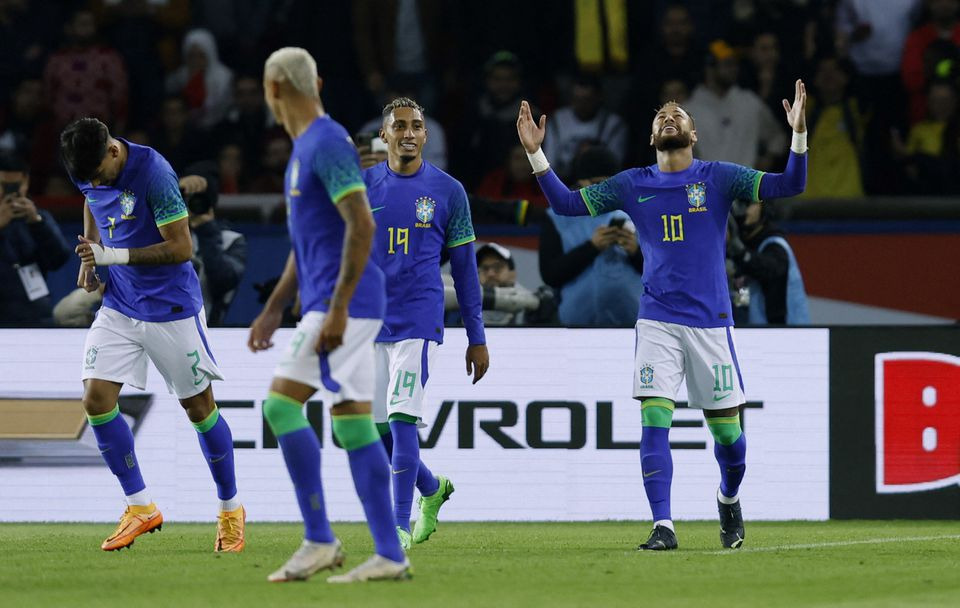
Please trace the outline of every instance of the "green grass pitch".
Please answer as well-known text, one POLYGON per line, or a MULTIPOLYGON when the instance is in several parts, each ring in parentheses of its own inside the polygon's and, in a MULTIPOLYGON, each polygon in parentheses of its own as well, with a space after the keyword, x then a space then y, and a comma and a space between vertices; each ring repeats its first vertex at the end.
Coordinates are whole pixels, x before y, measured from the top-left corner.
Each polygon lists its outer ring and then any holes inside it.
MULTIPOLYGON (((960 521, 832 522, 748 522, 746 546, 739 551, 720 551, 717 522, 678 522, 679 552, 642 554, 633 549, 648 533, 648 524, 633 522, 563 523, 443 523, 431 541, 413 548, 414 580, 337 586, 325 584, 326 572, 304 583, 269 584, 264 578, 298 546, 302 528, 293 524, 248 524, 246 550, 240 555, 213 554, 214 524, 165 523, 161 532, 139 538, 132 549, 111 553, 101 552, 98 544, 113 528, 106 524, 0 524, 0 607, 94 606, 143 607, 350 606, 372 607, 567 606, 737 606, 960 606, 960 521)), ((357 524, 334 524, 348 551, 347 567, 354 567, 370 554, 373 546, 364 527, 357 524)))

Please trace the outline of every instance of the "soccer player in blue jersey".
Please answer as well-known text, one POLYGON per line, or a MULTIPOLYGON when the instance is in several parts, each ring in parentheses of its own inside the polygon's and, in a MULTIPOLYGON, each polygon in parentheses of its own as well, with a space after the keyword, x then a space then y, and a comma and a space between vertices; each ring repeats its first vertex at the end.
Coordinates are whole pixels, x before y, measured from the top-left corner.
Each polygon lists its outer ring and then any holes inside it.
POLYGON ((215 551, 238 552, 244 548, 244 510, 237 498, 231 430, 216 407, 210 381, 223 379, 206 338, 206 324, 198 278, 190 262, 193 252, 185 205, 174 172, 166 160, 153 149, 110 136, 107 127, 97 119, 83 117, 67 126, 60 136, 61 155, 73 182, 84 195, 84 233, 76 250, 82 261, 78 285, 91 292, 99 288, 98 266, 110 266, 102 306, 86 337, 82 376, 84 387, 83 404, 104 460, 121 485, 128 505, 115 532, 101 544, 105 551, 131 546, 138 535, 160 529, 163 519, 146 488, 135 453, 133 433, 119 411, 117 399, 123 383, 145 389, 148 358, 162 374, 170 392, 176 395, 197 431, 201 447, 216 484, 220 510, 215 551))
POLYGON ((404 547, 427 540, 436 528, 438 511, 455 489, 445 476, 435 476, 420 459, 418 425, 422 423, 424 399, 431 363, 443 336, 444 290, 440 272, 441 255, 448 252, 457 295, 468 338, 466 369, 476 384, 486 372, 489 364, 481 312, 482 298, 473 244, 475 238, 467 196, 461 183, 423 159, 422 150, 427 138, 423 108, 411 99, 400 97, 384 107, 380 136, 387 145, 388 160, 364 171, 364 181, 377 224, 373 258, 385 273, 387 298, 386 315, 376 343, 376 388, 373 405, 375 419, 386 446, 392 447, 392 475, 397 533, 404 547), (411 535, 410 520, 414 486, 420 490, 420 516, 411 535))
POLYGON ((270 581, 304 580, 319 570, 337 568, 344 560, 340 541, 333 535, 326 512, 321 481, 319 441, 303 413, 303 404, 319 389, 331 409, 333 433, 347 453, 355 487, 364 509, 375 546, 376 555, 344 575, 329 577, 328 583, 408 578, 410 566, 394 529, 390 495, 390 471, 385 450, 371 416, 371 403, 374 393, 374 341, 380 330, 385 307, 384 273, 368 260, 375 230, 356 151, 345 129, 325 113, 319 95, 321 84, 314 59, 304 49, 288 47, 274 52, 266 61, 264 73, 265 99, 276 119, 293 139, 293 149, 285 177, 285 194, 292 249, 284 271, 263 310, 251 326, 248 346, 255 352, 272 346, 271 337, 280 324, 283 310, 299 289, 302 319, 276 370, 262 413, 278 439, 305 523, 305 538, 300 547, 284 565, 268 577, 270 581))
POLYGON ((643 288, 636 330, 634 397, 642 402, 641 460, 644 484, 655 525, 647 541, 638 547, 643 550, 670 550, 678 547, 670 510, 670 490, 673 468, 668 438, 677 392, 685 376, 690 407, 703 408, 709 430, 715 439, 715 455, 720 467, 721 479, 717 495, 722 546, 739 549, 745 536, 738 491, 745 472, 746 441, 740 424, 739 407, 745 403, 744 388, 735 348, 731 307, 725 271, 725 227, 734 199, 755 200, 793 196, 805 190, 807 154, 805 114, 806 92, 802 81, 796 80, 794 104, 783 99, 787 120, 794 132, 788 161, 784 173, 765 173, 725 162, 703 162, 692 157, 697 138, 694 120, 678 103, 667 103, 654 115, 650 144, 656 148, 657 165, 626 170, 601 183, 572 192, 556 177, 539 146, 544 138, 545 116, 535 123, 527 102, 522 102, 517 124, 518 134, 551 207, 560 215, 595 215, 622 208, 636 225, 644 259, 643 288))

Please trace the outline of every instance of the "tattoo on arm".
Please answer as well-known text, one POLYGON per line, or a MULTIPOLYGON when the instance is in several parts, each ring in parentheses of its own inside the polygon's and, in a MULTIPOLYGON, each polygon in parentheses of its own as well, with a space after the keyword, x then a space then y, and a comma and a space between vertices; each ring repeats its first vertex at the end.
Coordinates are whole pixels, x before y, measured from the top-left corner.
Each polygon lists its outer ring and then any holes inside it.
POLYGON ((165 265, 182 263, 191 259, 193 253, 192 240, 186 218, 158 227, 164 240, 159 243, 146 247, 129 249, 129 265, 165 265))
POLYGON ((340 270, 331 300, 331 308, 347 308, 365 268, 370 254, 375 226, 366 196, 365 191, 358 191, 348 195, 339 201, 337 208, 346 225, 340 270))

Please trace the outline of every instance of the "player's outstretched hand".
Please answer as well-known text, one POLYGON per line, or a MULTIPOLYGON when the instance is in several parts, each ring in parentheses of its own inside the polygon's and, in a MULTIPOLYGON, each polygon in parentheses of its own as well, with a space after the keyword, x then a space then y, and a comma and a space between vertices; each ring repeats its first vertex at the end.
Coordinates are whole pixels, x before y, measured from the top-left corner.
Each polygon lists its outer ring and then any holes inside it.
POLYGON ((473 379, 472 384, 476 384, 486 373, 489 367, 489 354, 486 345, 480 344, 478 345, 469 345, 466 351, 466 372, 469 377, 473 372, 473 379))
POLYGON ((518 135, 523 146, 528 154, 534 154, 541 147, 545 134, 546 115, 541 115, 539 124, 534 121, 529 103, 524 100, 521 104, 517 124, 518 135))
POLYGON ((273 347, 272 336, 281 324, 283 315, 282 311, 278 312, 269 311, 265 309, 251 324, 248 340, 248 348, 255 353, 259 351, 266 350, 273 347))
POLYGON ((339 309, 331 308, 325 316, 315 347, 317 353, 325 352, 329 353, 342 345, 348 317, 348 312, 344 309, 339 309))
POLYGON ((806 101, 806 92, 804 83, 798 78, 795 83, 795 97, 792 106, 787 99, 783 99, 782 103, 786 113, 787 120, 794 132, 801 133, 806 131, 805 111, 806 101))

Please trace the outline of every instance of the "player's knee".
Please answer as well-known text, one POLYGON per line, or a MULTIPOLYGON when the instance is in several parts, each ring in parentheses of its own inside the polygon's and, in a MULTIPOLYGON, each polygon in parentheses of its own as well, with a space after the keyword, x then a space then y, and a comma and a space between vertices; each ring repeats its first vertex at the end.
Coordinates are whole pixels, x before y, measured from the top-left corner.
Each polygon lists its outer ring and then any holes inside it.
POLYGON ((730 445, 736 442, 742 434, 739 413, 733 415, 720 417, 715 416, 706 418, 708 427, 716 442, 722 445, 730 445))
POLYGON ((87 415, 94 416, 101 415, 110 412, 117 405, 116 401, 108 391, 101 390, 94 386, 88 386, 84 392, 82 399, 82 405, 87 415))
POLYGON ((283 435, 310 426, 302 411, 302 404, 291 398, 277 393, 270 393, 263 405, 263 415, 275 436, 283 435))

